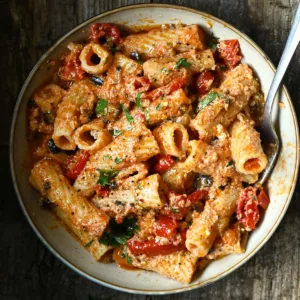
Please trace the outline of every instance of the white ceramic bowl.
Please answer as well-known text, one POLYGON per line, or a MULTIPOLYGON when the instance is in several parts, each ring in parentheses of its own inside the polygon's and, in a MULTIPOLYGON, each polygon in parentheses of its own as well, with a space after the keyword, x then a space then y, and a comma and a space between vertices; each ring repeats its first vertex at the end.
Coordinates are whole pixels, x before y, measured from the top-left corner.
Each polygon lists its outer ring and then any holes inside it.
POLYGON ((196 277, 189 285, 181 284, 152 272, 140 271, 136 272, 123 270, 112 264, 102 264, 94 261, 90 254, 62 227, 57 226, 57 222, 50 213, 40 208, 37 202, 38 194, 29 184, 28 179, 29 171, 24 165, 27 156, 26 131, 26 108, 27 102, 34 90, 49 79, 52 71, 48 69, 47 60, 57 58, 66 52, 66 47, 69 42, 81 40, 87 36, 89 27, 94 22, 113 22, 121 24, 134 25, 157 24, 181 22, 187 24, 200 24, 207 32, 211 32, 222 39, 239 39, 243 56, 243 61, 253 67, 261 82, 263 92, 267 95, 274 73, 274 67, 268 58, 255 43, 239 31, 228 24, 210 15, 192 9, 169 5, 147 4, 145 5, 128 6, 104 13, 85 22, 67 34, 48 50, 32 70, 21 91, 15 108, 11 131, 10 152, 11 167, 13 180, 20 204, 30 224, 41 240, 52 253, 72 269, 87 278, 97 283, 113 288, 124 291, 143 294, 166 294, 189 290, 203 286, 225 276, 242 265, 260 249, 272 235, 279 224, 289 204, 295 187, 298 170, 299 156, 299 136, 296 116, 289 95, 284 87, 279 94, 281 106, 275 105, 273 118, 277 118, 278 132, 281 138, 282 148, 275 168, 268 183, 269 194, 271 201, 270 205, 260 225, 250 236, 246 252, 240 255, 231 255, 209 265, 200 276, 196 277), (212 24, 212 28, 208 28, 208 24, 212 24))

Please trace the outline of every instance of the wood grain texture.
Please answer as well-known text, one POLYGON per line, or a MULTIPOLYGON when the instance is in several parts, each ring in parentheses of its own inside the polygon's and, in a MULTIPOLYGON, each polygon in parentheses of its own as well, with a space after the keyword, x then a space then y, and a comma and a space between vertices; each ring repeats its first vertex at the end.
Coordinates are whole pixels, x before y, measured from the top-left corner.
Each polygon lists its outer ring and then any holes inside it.
MULTIPOLYGON (((130 4, 154 2, 180 4, 207 12, 227 21, 249 35, 267 54, 275 64, 277 64, 284 46, 298 0, 176 0, 172 1, 98 0, 0 0, 0 66, 2 73, 0 84, 1 98, 1 122, 0 147, 1 169, 0 230, 0 299, 41 299, 45 300, 64 299, 80 300, 91 299, 140 299, 144 300, 157 299, 226 299, 231 300, 300 299, 300 184, 298 184, 293 199, 285 217, 277 230, 270 240, 256 256, 234 273, 210 286, 182 294, 161 297, 151 296, 140 296, 123 293, 97 285, 79 276, 56 259, 41 243, 30 228, 20 209, 9 177, 8 150, 9 127, 15 102, 21 87, 33 66, 42 54, 61 36, 86 19, 110 9, 130 4)), ((300 51, 299 47, 286 75, 285 82, 292 97, 299 119, 300 115, 300 51)))

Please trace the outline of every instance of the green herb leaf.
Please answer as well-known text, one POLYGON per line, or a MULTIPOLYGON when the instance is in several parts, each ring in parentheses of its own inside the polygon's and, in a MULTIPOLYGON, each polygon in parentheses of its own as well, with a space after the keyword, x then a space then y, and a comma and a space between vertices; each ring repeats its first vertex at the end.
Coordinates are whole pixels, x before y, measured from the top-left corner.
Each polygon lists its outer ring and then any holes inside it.
POLYGON ((162 73, 169 74, 170 72, 170 70, 166 68, 162 68, 161 71, 162 73))
POLYGON ((160 111, 162 104, 161 103, 157 105, 156 108, 157 111, 160 111))
POLYGON ((209 105, 219 96, 221 96, 216 92, 213 91, 211 92, 204 97, 199 103, 197 110, 198 113, 200 111, 209 105))
POLYGON ((50 182, 45 182, 43 186, 43 190, 44 192, 48 191, 51 187, 51 186, 50 182))
POLYGON ((143 92, 139 92, 136 97, 136 104, 138 107, 142 109, 143 107, 142 108, 141 96, 143 92))
POLYGON ((214 36, 213 32, 212 34, 208 45, 208 47, 212 49, 216 49, 219 42, 219 38, 214 36))
POLYGON ((121 104, 122 111, 123 111, 125 115, 128 122, 130 123, 134 122, 134 118, 131 116, 129 112, 124 105, 125 104, 121 104))
POLYGON ((123 252, 121 255, 122 258, 126 258, 126 254, 123 252))
POLYGON ((110 160, 112 157, 109 155, 104 155, 103 158, 105 160, 110 160))
POLYGON ((148 125, 149 123, 149 112, 147 108, 145 111, 145 120, 148 125))
POLYGON ((91 246, 94 241, 93 239, 89 241, 85 246, 86 248, 87 246, 87 248, 91 246))
POLYGON ((236 163, 232 160, 231 160, 227 163, 226 167, 229 167, 234 165, 236 163))
POLYGON ((171 209, 172 213, 178 213, 181 211, 177 208, 172 207, 171 209))
POLYGON ((118 170, 105 170, 97 169, 97 170, 100 174, 99 178, 97 182, 99 184, 103 187, 108 186, 111 180, 118 175, 120 171, 118 170))
POLYGON ((130 266, 132 263, 132 257, 131 257, 127 254, 126 260, 127 258, 127 262, 130 266))
POLYGON ((105 112, 105 110, 108 106, 108 101, 102 98, 100 98, 96 106, 95 111, 96 115, 99 115, 105 112))
POLYGON ((188 223, 189 228, 193 223, 193 220, 190 220, 188 223))
POLYGON ((183 67, 187 69, 190 67, 191 63, 188 62, 186 58, 180 58, 177 62, 175 67, 173 68, 177 70, 181 67, 183 67))
POLYGON ((224 191, 226 186, 227 185, 222 185, 218 187, 220 190, 224 191))
POLYGON ((120 164, 123 160, 123 159, 116 157, 115 159, 115 163, 118 164, 120 164))
POLYGON ((110 230, 109 232, 105 232, 100 239, 99 242, 105 245, 109 245, 117 247, 117 246, 126 244, 128 239, 129 239, 133 236, 136 231, 140 229, 138 225, 137 224, 137 218, 127 218, 120 224, 116 223, 116 221, 112 219, 110 221, 110 230))
POLYGON ((122 134, 122 131, 121 130, 113 129, 109 131, 111 132, 111 134, 115 137, 116 137, 122 134))

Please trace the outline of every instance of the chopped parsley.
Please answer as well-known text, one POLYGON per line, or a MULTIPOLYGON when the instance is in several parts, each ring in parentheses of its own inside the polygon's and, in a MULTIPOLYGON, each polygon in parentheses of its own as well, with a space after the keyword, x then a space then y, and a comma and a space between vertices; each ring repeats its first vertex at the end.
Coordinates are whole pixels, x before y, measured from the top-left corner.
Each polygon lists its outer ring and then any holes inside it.
POLYGON ((172 213, 178 213, 181 211, 177 208, 173 207, 171 209, 172 213))
POLYGON ((131 257, 126 253, 123 252, 121 255, 122 258, 126 258, 127 263, 131 265, 132 263, 132 257, 131 257))
POLYGON ((129 112, 124 105, 125 104, 121 104, 122 111, 123 111, 125 115, 128 122, 130 123, 134 122, 134 118, 131 116, 129 112))
POLYGON ((160 111, 162 104, 161 103, 157 105, 156 108, 157 111, 160 111))
POLYGON ((217 46, 219 42, 219 38, 214 36, 213 32, 212 34, 209 41, 208 46, 209 48, 213 49, 217 49, 217 46))
POLYGON ((114 129, 110 130, 111 134, 115 137, 116 137, 122 134, 122 131, 117 129, 114 129))
POLYGON ((103 158, 105 160, 110 160, 112 157, 109 155, 104 155, 103 158))
POLYGON ((102 98, 100 98, 96 106, 95 111, 96 115, 99 115, 105 112, 105 110, 108 106, 108 101, 102 98))
POLYGON ((87 248, 91 246, 94 241, 93 239, 89 241, 85 246, 86 248, 87 246, 87 248))
POLYGON ((170 72, 170 70, 166 68, 162 68, 161 71, 162 73, 169 74, 170 72))
POLYGON ((232 160, 231 160, 227 163, 226 167, 229 167, 234 165, 236 163, 232 160))
POLYGON ((123 160, 123 159, 116 157, 114 161, 115 161, 116 164, 120 164, 123 160))
POLYGON ((201 100, 198 105, 197 112, 201 111, 203 109, 209 105, 219 96, 220 96, 220 94, 216 92, 213 91, 209 93, 202 99, 201 100))
POLYGON ((109 186, 111 180, 118 175, 120 171, 118 170, 105 170, 97 169, 97 170, 100 174, 99 178, 97 182, 97 183, 101 185, 101 187, 109 186))
POLYGON ((139 92, 136 97, 136 104, 140 109, 144 108, 142 107, 141 96, 143 92, 139 92))
POLYGON ((145 120, 148 125, 149 123, 149 112, 147 108, 145 111, 145 120))
POLYGON ((190 67, 191 63, 188 62, 186 58, 180 58, 177 62, 175 67, 173 68, 176 70, 177 70, 181 67, 183 67, 187 69, 190 67))
POLYGON ((44 192, 48 191, 51 187, 51 186, 50 182, 45 182, 43 186, 43 190, 44 192))
POLYGON ((127 244, 127 240, 131 238, 134 234, 134 233, 140 229, 138 225, 137 224, 137 218, 127 218, 125 219, 124 219, 123 223, 119 224, 113 219, 110 220, 110 230, 109 232, 105 232, 100 239, 99 242, 105 245, 108 245, 116 247, 120 245, 124 245, 127 244))

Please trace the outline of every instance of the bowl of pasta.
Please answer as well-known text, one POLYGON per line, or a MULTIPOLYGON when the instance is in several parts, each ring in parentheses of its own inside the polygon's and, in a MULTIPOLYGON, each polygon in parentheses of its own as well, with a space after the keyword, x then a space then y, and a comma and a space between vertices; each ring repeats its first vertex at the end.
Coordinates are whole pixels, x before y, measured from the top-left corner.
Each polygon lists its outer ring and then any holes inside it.
POLYGON ((225 276, 240 266, 256 253, 270 237, 280 222, 290 202, 297 178, 299 158, 299 136, 296 117, 291 100, 285 88, 280 91, 273 116, 281 141, 281 150, 274 170, 264 187, 258 184, 259 176, 268 164, 267 151, 256 128, 264 110, 264 95, 268 92, 275 70, 268 58, 252 40, 230 25, 210 15, 183 7, 168 5, 149 4, 124 7, 104 13, 85 22, 67 34, 48 50, 31 72, 20 93, 14 114, 11 133, 11 166, 13 181, 22 208, 31 226, 48 249, 68 266, 89 280, 123 291, 145 294, 164 294, 184 291, 203 286, 225 276))

